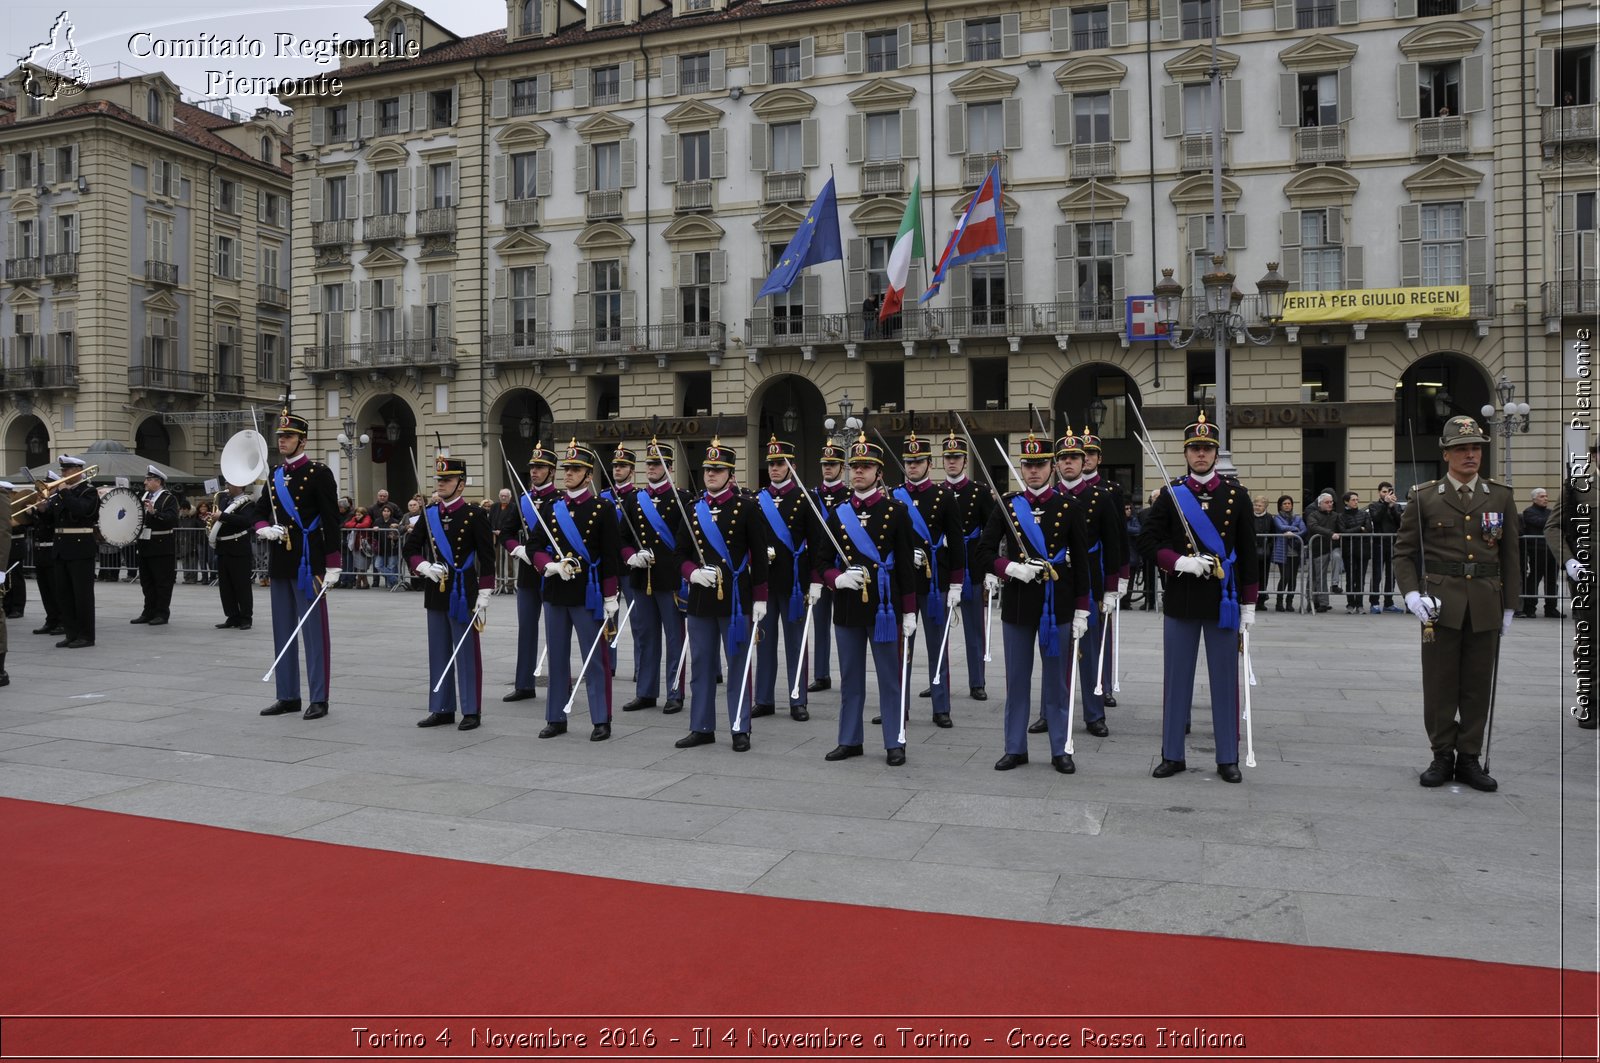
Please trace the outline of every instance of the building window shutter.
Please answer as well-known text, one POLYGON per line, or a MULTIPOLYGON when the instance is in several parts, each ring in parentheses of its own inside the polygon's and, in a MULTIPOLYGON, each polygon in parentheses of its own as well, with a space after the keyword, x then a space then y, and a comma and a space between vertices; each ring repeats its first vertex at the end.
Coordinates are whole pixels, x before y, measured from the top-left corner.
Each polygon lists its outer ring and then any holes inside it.
POLYGON ((712 179, 722 179, 726 177, 727 169, 727 134, 726 130, 718 128, 710 131, 710 175, 712 179))
POLYGON ((970 304, 971 289, 970 268, 963 264, 948 271, 946 288, 951 294, 951 309, 956 311, 956 321, 965 324, 965 312, 970 304))
POLYGON ((1486 97, 1487 80, 1485 74, 1485 56, 1469 56, 1461 59, 1461 90, 1462 108, 1465 113, 1473 113, 1482 111, 1487 107, 1486 97))
POLYGON ((1274 29, 1279 32, 1292 31, 1296 28, 1295 5, 1294 0, 1273 0, 1274 18, 1274 29))
POLYGON ((802 141, 802 164, 806 169, 814 168, 820 165, 820 124, 818 119, 812 118, 802 119, 801 125, 802 141))
POLYGON ((1400 283, 1402 287, 1414 287, 1420 285, 1421 268, 1420 241, 1420 207, 1415 204, 1405 204, 1400 207, 1400 232, 1401 248, 1400 283))
POLYGON ((1128 35, 1129 5, 1128 0, 1113 0, 1108 6, 1108 34, 1109 44, 1113 47, 1125 47, 1128 43, 1128 35))
POLYGON ((948 153, 956 155, 964 154, 966 142, 965 113, 965 105, 960 103, 947 104, 947 133, 948 153))
POLYGON ((660 145, 662 181, 667 184, 675 184, 678 180, 678 174, 677 151, 679 134, 669 132, 661 135, 660 145))
POLYGON ((1240 0, 1221 0, 1221 20, 1220 35, 1227 36, 1238 35, 1241 31, 1241 5, 1240 0))
POLYGON ((1569 193, 1560 195, 1556 199, 1556 229, 1559 234, 1574 231, 1576 215, 1576 194, 1569 193))
POLYGON ((1207 215, 1194 215, 1187 218, 1186 235, 1186 250, 1191 253, 1209 250, 1206 235, 1206 225, 1207 215))
POLYGON ((357 182, 347 178, 345 182, 345 209, 344 218, 349 219, 356 217, 359 205, 359 188, 357 182))
POLYGON ((493 335, 505 335, 509 330, 508 317, 509 293, 508 270, 503 267, 494 270, 494 281, 496 296, 492 302, 492 310, 491 331, 493 335))
POLYGON ((590 159, 591 147, 585 143, 577 146, 575 161, 575 191, 579 193, 588 193, 590 186, 590 159))
POLYGON ((1416 17, 1416 0, 1395 0, 1395 18, 1412 18, 1416 17))
POLYGON ((675 287, 660 288, 660 324, 664 326, 675 326, 678 322, 678 308, 679 290, 675 287))
POLYGON ((770 50, 768 45, 762 44, 751 44, 749 55, 749 77, 751 86, 765 86, 768 81, 768 71, 770 63, 770 50))
POLYGON ((750 127, 750 167, 752 171, 765 173, 770 167, 770 136, 769 127, 763 123, 752 123, 750 127))
POLYGON ((1127 142, 1131 140, 1131 94, 1129 89, 1116 88, 1110 91, 1111 117, 1111 137, 1114 142, 1127 142))
POLYGON ((323 182, 314 178, 309 183, 309 218, 311 222, 318 223, 324 221, 323 182))
POLYGON ((507 197, 507 156, 503 153, 497 152, 492 159, 492 197, 495 202, 504 202, 507 197))
POLYGON ((1057 93, 1053 98, 1054 142, 1055 146, 1070 146, 1074 141, 1074 127, 1072 109, 1072 95, 1068 93, 1057 93))
MULTIPOLYGON (((620 313, 621 325, 624 330, 630 330, 635 328, 637 323, 637 293, 630 289, 620 292, 620 313)), ((632 342, 632 337, 627 337, 624 342, 632 342)))
POLYGON ((1050 12, 1050 23, 1051 47, 1053 51, 1062 52, 1070 51, 1071 39, 1071 9, 1064 7, 1051 7, 1050 12))
POLYGON ((553 180, 553 160, 552 149, 542 148, 535 152, 536 181, 537 185, 536 194, 541 197, 551 195, 553 180))
POLYGON ((1229 79, 1223 83, 1224 123, 1223 130, 1227 133, 1243 133, 1242 81, 1235 79, 1229 79))
POLYGON ((912 65, 912 26, 908 22, 896 28, 897 68, 906 69, 912 65))
POLYGON ((1465 230, 1467 238, 1486 237, 1488 229, 1487 220, 1487 203, 1477 200, 1467 201, 1466 208, 1465 230))
POLYGON ((1418 80, 1418 63, 1401 63, 1396 65, 1397 117, 1402 120, 1416 120, 1419 115, 1418 80))
POLYGON ((915 159, 920 157, 920 131, 918 121, 918 115, 916 109, 906 108, 899 111, 899 119, 901 138, 901 158, 906 159, 915 159))
POLYGON ((1345 284, 1347 288, 1356 289, 1364 287, 1364 249, 1359 246, 1350 246, 1345 249, 1345 284))
POLYGON ((661 87, 662 96, 668 97, 676 95, 678 91, 678 60, 676 56, 669 55, 662 58, 660 67, 661 87))
POLYGON ((1541 107, 1555 106, 1555 50, 1551 48, 1539 48, 1536 53, 1535 74, 1535 105, 1541 107))
POLYGON ((726 50, 720 48, 710 50, 709 57, 709 82, 710 90, 714 92, 724 91, 726 87, 726 50))
POLYGON ((1337 0, 1337 22, 1341 25, 1356 25, 1359 21, 1359 0, 1337 0))
POLYGON ((1002 101, 1004 149, 1011 152, 1022 150, 1021 101, 1013 98, 1002 101))
POLYGON ((1056 299, 1057 303, 1072 303, 1076 297, 1075 244, 1072 224, 1057 224, 1054 228, 1055 243, 1056 299))
POLYGON ((322 295, 321 286, 315 284, 308 287, 308 295, 307 300, 308 312, 313 315, 322 313, 322 295))
POLYGON ((945 59, 947 63, 953 64, 965 62, 965 20, 949 20, 944 23, 945 35, 945 59))
POLYGON ((864 161, 865 145, 865 116, 859 113, 852 113, 847 116, 847 129, 846 162, 851 163, 860 163, 864 161))
POLYGON ((1301 243, 1301 211, 1291 210, 1280 213, 1280 246, 1286 249, 1299 247, 1301 243))
POLYGON ((397 183, 398 187, 396 204, 398 213, 409 214, 411 207, 411 168, 403 165, 398 168, 398 178, 397 183))
POLYGON ((619 64, 619 101, 623 103, 634 102, 636 87, 635 64, 632 60, 619 64))
POLYGON ((820 277, 814 274, 806 273, 801 276, 804 310, 807 318, 815 319, 820 313, 820 277))
POLYGON ((1228 250, 1245 250, 1247 246, 1247 217, 1242 214, 1226 214, 1224 218, 1225 245, 1228 250))
POLYGON ((589 107, 592 88, 592 70, 587 67, 579 67, 574 69, 574 106, 579 107, 589 107))
POLYGON ((326 142, 326 109, 322 107, 316 107, 312 109, 310 132, 310 145, 315 146, 323 146, 326 142))
POLYGON ((1007 249, 1005 254, 1006 276, 1006 306, 1017 306, 1026 303, 1025 295, 1026 281, 1026 264, 1024 254, 1025 229, 1012 227, 1007 229, 1007 249))
POLYGON ((852 310, 864 304, 867 290, 865 269, 866 255, 866 241, 861 238, 850 238, 846 244, 846 275, 847 279, 846 306, 847 310, 852 310))
POLYGON ((366 171, 361 174, 361 217, 373 217, 374 207, 374 174, 370 171, 366 171))
POLYGON ((551 77, 548 73, 536 76, 535 83, 535 107, 537 112, 542 113, 550 111, 552 106, 551 77))
POLYGON ((1346 66, 1339 69, 1336 73, 1336 84, 1338 119, 1340 123, 1348 123, 1354 119, 1354 100, 1352 74, 1350 67, 1346 66))
POLYGON ((1167 138, 1174 138, 1183 134, 1183 116, 1181 86, 1174 84, 1162 85, 1162 135, 1167 138))
POLYGON ((363 100, 359 106, 359 111, 357 135, 359 140, 372 138, 375 125, 375 100, 363 100))
POLYGON ((635 186, 637 181, 636 139, 628 138, 621 141, 620 146, 620 187, 625 188, 631 188, 635 186))
POLYGON ((847 74, 858 75, 864 71, 864 58, 865 36, 862 31, 847 31, 845 35, 845 70, 847 74))
POLYGON ((1299 75, 1293 71, 1279 72, 1278 100, 1279 124, 1280 128, 1298 128, 1300 124, 1299 101, 1299 75))
POLYGON ((493 80, 492 87, 491 106, 490 117, 496 119, 502 119, 507 117, 509 113, 509 80, 502 78, 493 80))
POLYGON ((1182 36, 1179 12, 1179 0, 1159 0, 1159 15, 1161 26, 1161 41, 1180 41, 1182 36))
POLYGON ((1014 59, 1020 57, 1020 16, 1016 13, 1003 13, 1001 17, 1001 53, 1003 58, 1014 59))
POLYGON ((769 307, 770 299, 758 299, 757 295, 764 283, 764 277, 758 276, 750 279, 750 296, 751 308, 748 320, 749 342, 756 347, 770 342, 769 327, 769 307))
POLYGON ((815 37, 807 36, 800 39, 800 58, 799 71, 801 80, 809 80, 814 76, 815 56, 815 37))

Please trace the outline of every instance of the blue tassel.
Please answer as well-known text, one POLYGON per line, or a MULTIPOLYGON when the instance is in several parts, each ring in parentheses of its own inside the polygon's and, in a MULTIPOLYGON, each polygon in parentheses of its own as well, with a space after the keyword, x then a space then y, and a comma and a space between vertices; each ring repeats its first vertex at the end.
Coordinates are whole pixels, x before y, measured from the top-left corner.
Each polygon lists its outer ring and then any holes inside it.
POLYGON ((886 572, 880 567, 878 573, 879 606, 877 611, 872 641, 880 643, 895 641, 899 638, 898 623, 890 601, 889 581, 886 572))
POLYGON ((1045 600, 1040 629, 1040 644, 1042 657, 1057 659, 1060 655, 1060 645, 1059 630, 1054 607, 1054 585, 1047 583, 1045 590, 1045 600))
POLYGON ((302 553, 297 581, 298 587, 303 595, 309 599, 315 595, 314 579, 309 554, 309 542, 302 540, 302 553))
POLYGON ((452 583, 451 599, 448 614, 451 620, 460 623, 464 623, 471 619, 472 614, 467 605, 465 583, 462 573, 457 571, 452 583))
POLYGON ((585 606, 595 620, 602 620, 604 616, 603 598, 600 591, 597 570, 591 565, 586 589, 585 606))
POLYGON ((791 623, 802 618, 804 611, 804 597, 800 590, 798 581, 792 588, 787 607, 786 617, 791 623))
POLYGON ((1219 614, 1219 627, 1225 630, 1235 630, 1239 627, 1240 619, 1240 608, 1236 599, 1224 598, 1221 603, 1219 614))
POLYGON ((930 625, 937 627, 944 625, 946 609, 943 595, 940 588, 936 585, 930 585, 930 588, 926 610, 930 625))

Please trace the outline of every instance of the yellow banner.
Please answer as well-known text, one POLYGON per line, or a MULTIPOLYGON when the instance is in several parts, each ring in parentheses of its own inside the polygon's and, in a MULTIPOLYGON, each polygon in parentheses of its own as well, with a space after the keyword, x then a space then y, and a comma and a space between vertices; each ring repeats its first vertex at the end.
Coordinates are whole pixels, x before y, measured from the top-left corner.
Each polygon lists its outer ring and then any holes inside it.
POLYGON ((1451 286, 1295 292, 1285 294, 1283 321, 1290 324, 1336 322, 1403 321, 1425 319, 1469 317, 1470 298, 1468 285, 1451 286))

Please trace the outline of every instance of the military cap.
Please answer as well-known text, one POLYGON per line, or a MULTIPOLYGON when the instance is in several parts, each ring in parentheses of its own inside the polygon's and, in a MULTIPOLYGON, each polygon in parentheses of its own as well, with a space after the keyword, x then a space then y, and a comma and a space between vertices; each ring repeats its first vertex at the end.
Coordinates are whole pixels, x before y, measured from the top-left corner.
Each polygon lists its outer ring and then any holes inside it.
POLYGON ((1098 453, 1102 453, 1101 441, 1100 437, 1085 430, 1080 437, 1082 448, 1086 453, 1091 452, 1098 453))
POLYGON ((714 437, 711 443, 706 450, 702 467, 734 469, 737 458, 735 451, 731 448, 722 446, 719 437, 714 437))
POLYGON ((665 464, 671 464, 675 459, 675 453, 672 444, 659 442, 656 438, 652 437, 645 449, 646 458, 647 462, 659 462, 665 464))
POLYGON ((1442 431, 1439 444, 1443 450, 1454 446, 1469 444, 1488 444, 1489 440, 1475 420, 1468 416, 1459 416, 1448 419, 1442 431))
POLYGON ((822 446, 820 463, 836 463, 843 464, 846 459, 846 449, 842 446, 831 442, 822 446))
POLYGON ((1048 462, 1052 459, 1052 448, 1049 440, 1039 438, 1031 432, 1020 444, 1018 455, 1020 460, 1025 463, 1048 462))
POLYGON ((883 465, 883 450, 879 445, 868 441, 863 432, 849 450, 848 463, 852 465, 869 464, 883 465))
POLYGON ((467 465, 464 459, 452 457, 446 453, 441 453, 435 460, 435 472, 436 478, 458 477, 464 479, 467 474, 467 465))
POLYGON ((957 435, 953 429, 948 432, 943 444, 943 456, 947 458, 952 457, 967 457, 969 453, 965 440, 957 435))
POLYGON ((282 411, 278 420, 276 434, 296 434, 306 438, 309 430, 309 423, 307 419, 297 414, 292 413, 286 406, 282 411))
POLYGON ((58 457, 58 463, 63 470, 75 468, 83 468, 87 466, 87 462, 82 458, 72 455, 63 454, 58 457))
POLYGON ((610 462, 614 465, 621 464, 626 464, 630 466, 636 465, 636 452, 619 444, 616 448, 610 462))
POLYGON ((1201 411, 1198 416, 1197 421, 1186 427, 1184 445, 1208 445, 1214 447, 1218 447, 1220 443, 1220 434, 1216 425, 1207 420, 1205 413, 1201 411))
POLYGON ((906 461, 919 460, 930 460, 932 453, 932 446, 929 440, 919 437, 914 430, 903 441, 902 459, 906 461))
POLYGON ((533 446, 528 463, 529 467, 542 466, 553 468, 557 466, 557 459, 555 453, 549 448, 536 441, 533 446))
POLYGON ((1074 455, 1081 455, 1085 453, 1084 437, 1073 433, 1069 426, 1066 434, 1056 442, 1056 458, 1074 455))
POLYGON ((155 478, 159 480, 164 484, 167 480, 167 476, 154 464, 147 464, 146 478, 155 478))
POLYGON ((792 461, 796 459, 796 452, 793 442, 779 440, 774 433, 770 438, 765 450, 766 461, 770 463, 775 462, 792 461))
POLYGON ((597 457, 594 451, 587 446, 580 444, 574 438, 571 439, 560 464, 560 468, 580 468, 593 469, 597 463, 597 457))

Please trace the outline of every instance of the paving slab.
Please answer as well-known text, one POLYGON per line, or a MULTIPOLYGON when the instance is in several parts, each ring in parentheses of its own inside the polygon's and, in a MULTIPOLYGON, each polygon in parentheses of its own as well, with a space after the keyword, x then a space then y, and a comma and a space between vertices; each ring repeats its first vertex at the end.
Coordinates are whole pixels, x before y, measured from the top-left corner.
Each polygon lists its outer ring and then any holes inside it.
POLYGON ((787 855, 783 850, 751 846, 716 844, 682 839, 630 836, 565 828, 511 854, 501 862, 517 866, 706 889, 740 891, 748 889, 787 855))
POLYGON ((362 807, 297 831, 291 836, 340 844, 479 862, 501 862, 539 839, 556 832, 558 828, 508 823, 489 823, 469 818, 388 808, 362 807))

